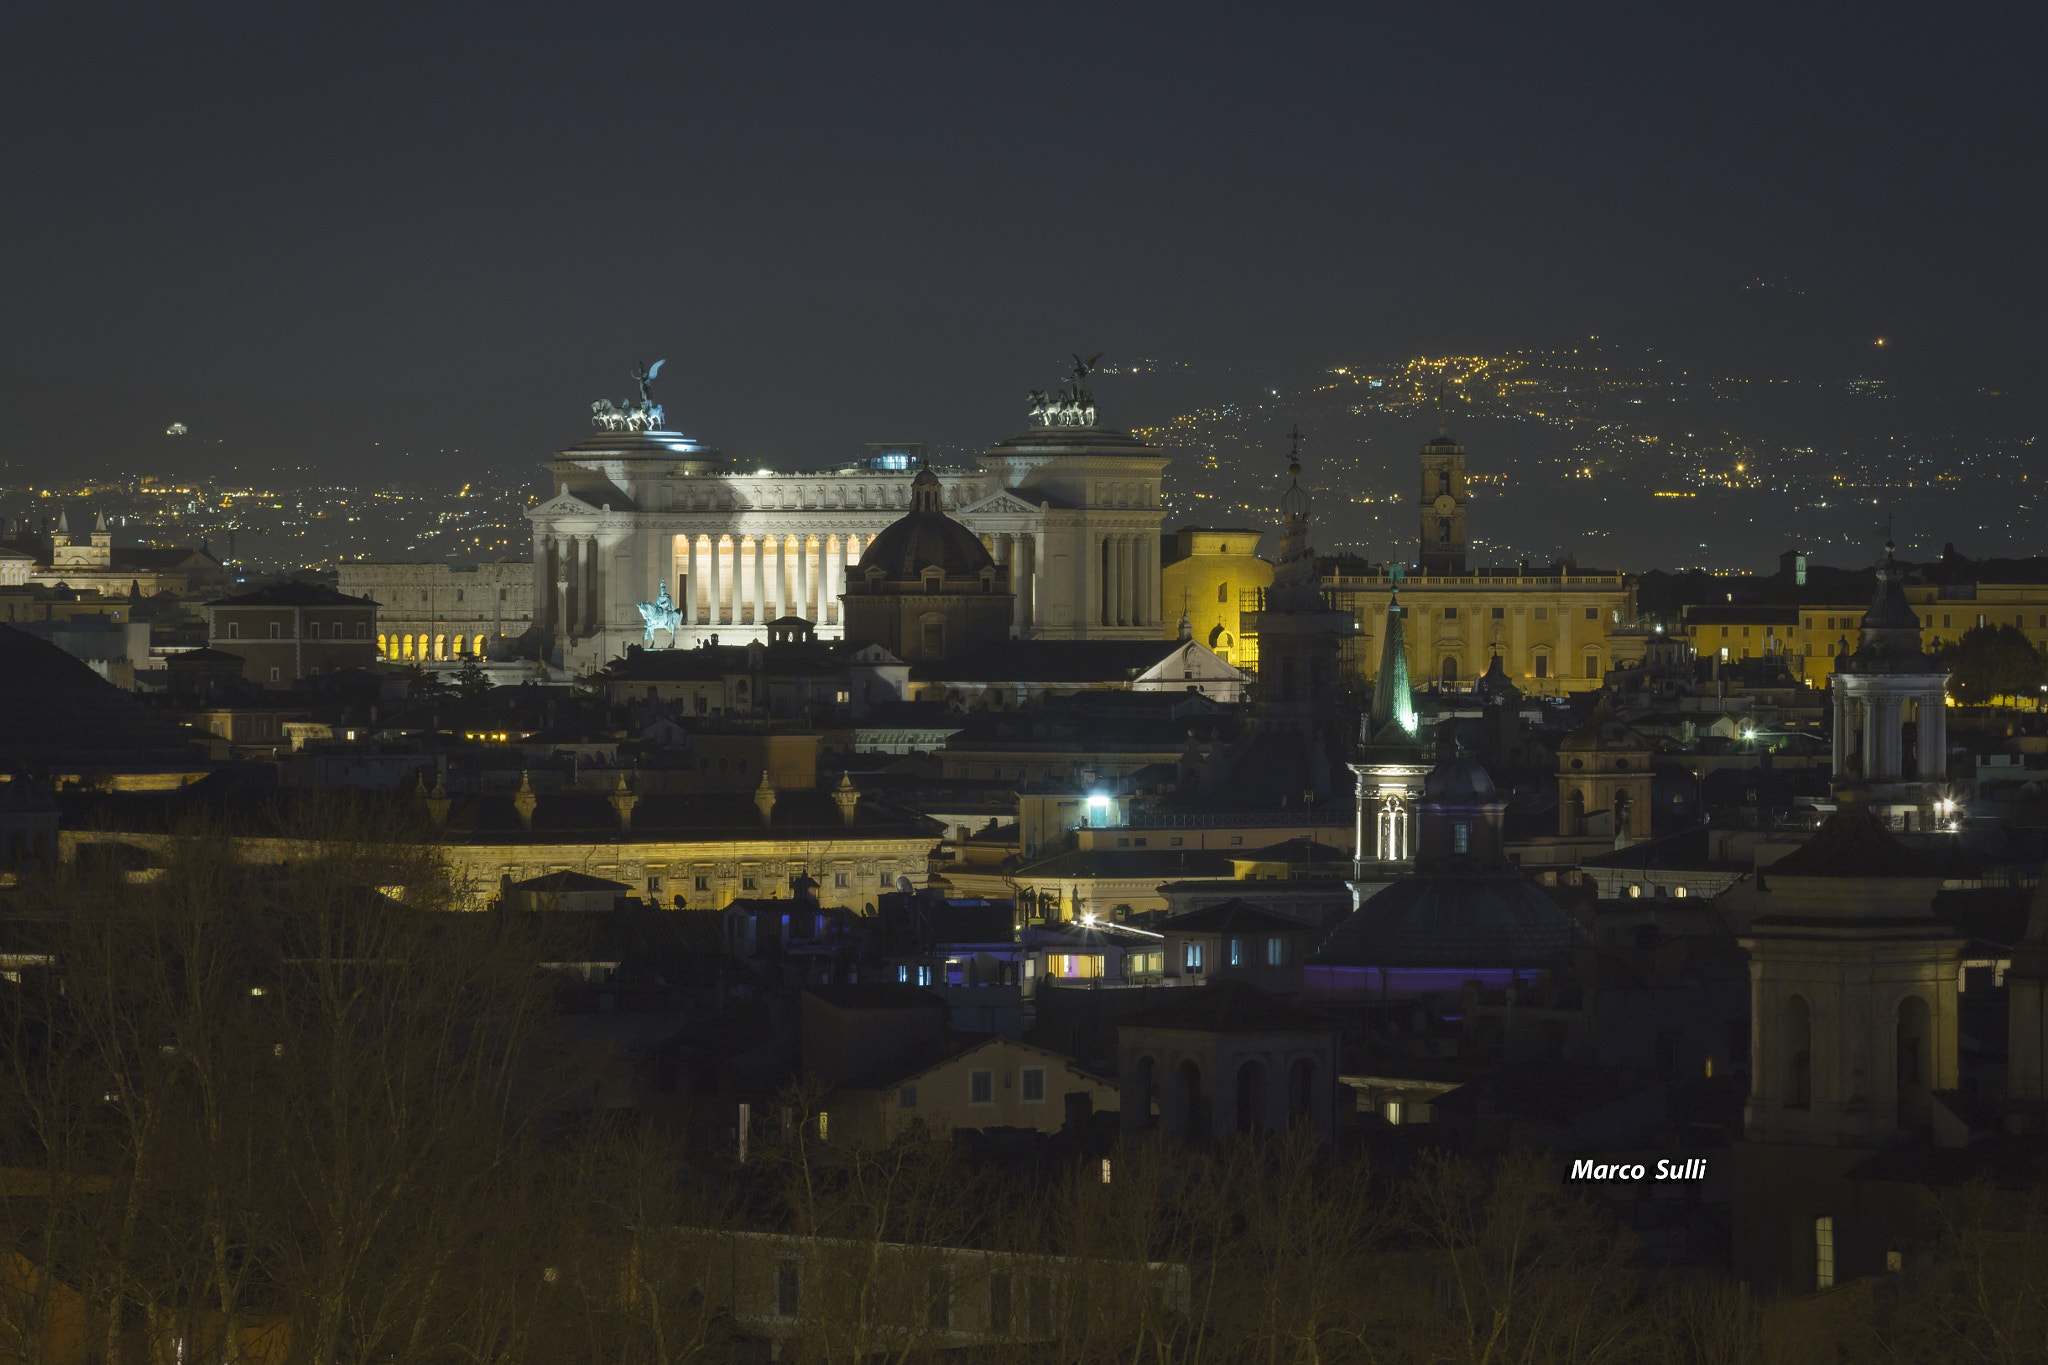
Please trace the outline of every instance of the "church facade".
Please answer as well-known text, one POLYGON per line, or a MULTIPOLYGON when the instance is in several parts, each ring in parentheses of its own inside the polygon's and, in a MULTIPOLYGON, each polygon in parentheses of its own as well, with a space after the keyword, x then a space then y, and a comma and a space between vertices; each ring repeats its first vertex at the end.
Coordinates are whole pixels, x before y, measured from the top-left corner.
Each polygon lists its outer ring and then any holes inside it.
MULTIPOLYGON (((909 458, 884 452, 838 468, 804 473, 741 470, 720 451, 673 432, 638 423, 610 428, 556 453, 547 467, 553 494, 532 510, 534 623, 553 637, 559 664, 579 673, 601 667, 633 645, 691 647, 721 636, 726 644, 765 638, 768 623, 790 615, 809 621, 819 639, 845 638, 841 600, 846 574, 873 540, 911 509, 914 471, 909 458), (639 604, 656 602, 665 588, 677 615, 649 620, 639 604)), ((943 510, 978 537, 1010 581, 1013 637, 1056 640, 1148 640, 1161 636, 1161 477, 1168 459, 1131 435, 1098 425, 1083 371, 1056 400, 1036 394, 1026 431, 988 448, 968 467, 935 471, 943 510)))

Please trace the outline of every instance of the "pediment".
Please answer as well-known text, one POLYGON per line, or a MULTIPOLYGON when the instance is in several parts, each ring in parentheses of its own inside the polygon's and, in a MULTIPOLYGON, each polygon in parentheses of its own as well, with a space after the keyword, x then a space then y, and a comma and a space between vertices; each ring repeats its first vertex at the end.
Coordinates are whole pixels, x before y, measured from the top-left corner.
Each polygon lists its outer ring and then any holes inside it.
POLYGON ((1039 506, 1006 489, 999 489, 993 493, 967 506, 958 509, 958 515, 1011 515, 1034 514, 1040 510, 1039 506))
POLYGON ((584 501, 574 494, 564 491, 553 498, 528 512, 529 519, 597 514, 600 510, 597 506, 584 501))
POLYGON ((853 662, 861 664, 882 666, 893 665, 903 665, 903 661, 886 648, 878 644, 869 644, 856 651, 851 657, 853 662))

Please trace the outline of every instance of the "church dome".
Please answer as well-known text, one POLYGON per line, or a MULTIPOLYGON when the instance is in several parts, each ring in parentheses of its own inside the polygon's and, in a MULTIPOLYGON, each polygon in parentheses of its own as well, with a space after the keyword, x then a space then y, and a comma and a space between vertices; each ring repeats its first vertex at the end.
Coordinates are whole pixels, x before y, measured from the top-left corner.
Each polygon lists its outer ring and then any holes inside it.
POLYGON ((942 511, 942 485, 928 467, 920 471, 912 485, 912 510, 871 539, 853 573, 864 578, 871 569, 880 568, 886 581, 917 582, 928 567, 938 566, 948 579, 973 578, 994 565, 994 559, 975 534, 942 511))
POLYGON ((1520 876, 1419 875, 1405 878, 1377 892, 1334 928, 1316 957, 1318 963, 1340 966, 1502 968, 1546 966, 1572 946, 1574 933, 1570 919, 1557 903, 1520 876))
POLYGON ((1425 779, 1424 800, 1455 803, 1488 803, 1497 800, 1496 788, 1485 768, 1477 759, 1461 757, 1435 767, 1425 779))

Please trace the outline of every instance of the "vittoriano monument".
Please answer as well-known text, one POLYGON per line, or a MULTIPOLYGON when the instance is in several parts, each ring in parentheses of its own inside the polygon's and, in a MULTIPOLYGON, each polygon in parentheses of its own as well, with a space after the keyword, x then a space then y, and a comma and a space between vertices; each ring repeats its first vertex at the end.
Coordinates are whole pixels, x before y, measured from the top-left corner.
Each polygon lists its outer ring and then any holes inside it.
MULTIPOLYGON (((808 468, 771 470, 755 452, 735 457, 677 430, 683 419, 664 414, 652 387, 666 365, 635 366, 629 397, 590 404, 593 427, 548 460, 543 498, 526 511, 533 535, 534 626, 551 639, 555 665, 574 674, 600 670, 634 646, 659 653, 711 643, 766 642, 773 623, 793 616, 808 622, 820 642, 846 639, 845 578, 876 538, 909 512, 923 453, 908 442, 874 446, 861 457, 834 464, 826 452, 812 452, 808 468)), ((1100 359, 1083 352, 1070 360, 1057 394, 1034 393, 1028 426, 936 469, 943 511, 980 540, 1007 575, 1012 596, 1010 634, 1019 639, 1140 641, 1172 636, 1160 619, 1161 481, 1168 457, 1139 438, 1106 425, 1090 388, 1100 359)))
POLYGON ((592 403, 593 425, 607 431, 648 431, 661 429, 665 419, 664 409, 651 399, 651 383, 666 360, 658 360, 649 365, 644 364, 633 373, 640 395, 637 406, 630 398, 616 405, 604 398, 592 403))

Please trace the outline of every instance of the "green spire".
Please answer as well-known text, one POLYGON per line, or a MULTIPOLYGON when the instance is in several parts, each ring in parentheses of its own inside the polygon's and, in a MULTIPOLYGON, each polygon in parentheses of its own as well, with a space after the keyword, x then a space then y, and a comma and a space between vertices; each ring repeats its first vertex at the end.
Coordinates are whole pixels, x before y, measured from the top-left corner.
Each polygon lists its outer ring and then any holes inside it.
POLYGON ((1383 737, 1413 740, 1418 729, 1408 668, 1397 581, 1391 590, 1385 637, 1369 716, 1369 731, 1375 742, 1383 737), (1390 726, 1397 728, 1398 734, 1387 734, 1390 726))

